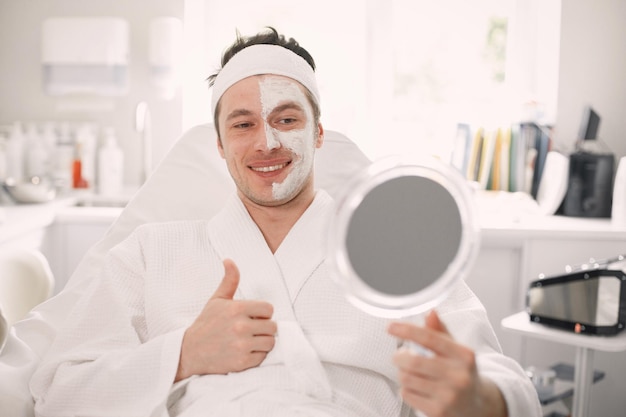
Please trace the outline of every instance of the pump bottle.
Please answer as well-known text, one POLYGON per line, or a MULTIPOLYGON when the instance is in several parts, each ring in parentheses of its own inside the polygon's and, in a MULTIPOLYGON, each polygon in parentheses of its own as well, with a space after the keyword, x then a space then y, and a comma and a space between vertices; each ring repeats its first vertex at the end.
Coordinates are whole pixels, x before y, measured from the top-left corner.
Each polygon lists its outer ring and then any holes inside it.
POLYGON ((104 130, 104 143, 100 148, 98 154, 98 191, 100 195, 107 196, 118 196, 122 193, 123 181, 123 163, 124 155, 117 143, 114 129, 110 127, 104 130))

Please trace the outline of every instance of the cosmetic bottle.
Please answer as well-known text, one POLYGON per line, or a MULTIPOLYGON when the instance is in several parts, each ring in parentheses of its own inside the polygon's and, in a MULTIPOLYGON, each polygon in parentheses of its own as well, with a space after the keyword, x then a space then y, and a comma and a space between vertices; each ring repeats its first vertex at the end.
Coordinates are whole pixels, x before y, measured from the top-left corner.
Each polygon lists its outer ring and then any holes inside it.
POLYGON ((118 145, 114 129, 110 127, 105 129, 104 134, 104 142, 98 152, 98 194, 106 196, 118 196, 122 193, 123 181, 123 162, 124 156, 122 151, 118 145))

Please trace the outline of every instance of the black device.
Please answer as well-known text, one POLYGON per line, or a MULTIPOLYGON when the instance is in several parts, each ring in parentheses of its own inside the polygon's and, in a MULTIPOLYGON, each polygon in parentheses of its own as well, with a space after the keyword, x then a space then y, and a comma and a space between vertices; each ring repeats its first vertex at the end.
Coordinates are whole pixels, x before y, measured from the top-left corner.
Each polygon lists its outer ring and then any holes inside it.
POLYGON ((563 215, 579 217, 611 217, 613 186, 614 154, 599 154, 580 151, 570 155, 568 187, 561 209, 563 215))
POLYGON ((611 152, 597 150, 593 151, 585 150, 595 144, 598 149, 597 135, 601 119, 598 113, 590 106, 586 106, 584 110, 577 143, 577 151, 570 155, 567 192, 558 213, 568 216, 581 217, 611 217, 615 158, 611 152))
POLYGON ((526 305, 531 321, 578 333, 602 335, 613 335, 622 331, 626 325, 626 275, 623 270, 600 269, 578 271, 563 275, 545 278, 531 282, 526 297, 526 305))
POLYGON ((579 141, 582 140, 590 140, 597 139, 597 135, 601 119, 598 113, 590 106, 586 106, 583 112, 583 116, 578 137, 579 141))

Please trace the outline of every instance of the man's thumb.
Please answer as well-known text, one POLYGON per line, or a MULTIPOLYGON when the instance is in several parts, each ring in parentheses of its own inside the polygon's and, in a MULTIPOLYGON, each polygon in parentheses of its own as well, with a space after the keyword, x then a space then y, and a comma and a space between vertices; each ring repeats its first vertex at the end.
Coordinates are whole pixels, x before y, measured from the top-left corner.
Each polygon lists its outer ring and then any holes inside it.
POLYGON ((229 299, 233 299, 235 293, 237 289, 239 283, 240 275, 239 271, 235 263, 230 259, 226 259, 223 261, 225 272, 224 276, 220 284, 214 293, 212 297, 213 299, 218 298, 229 299))

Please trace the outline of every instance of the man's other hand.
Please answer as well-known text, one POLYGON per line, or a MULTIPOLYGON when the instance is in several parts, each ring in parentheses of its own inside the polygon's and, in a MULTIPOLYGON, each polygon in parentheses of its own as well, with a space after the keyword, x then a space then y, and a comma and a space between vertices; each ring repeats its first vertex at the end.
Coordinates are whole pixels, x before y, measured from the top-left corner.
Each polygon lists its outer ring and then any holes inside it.
POLYGON ((407 404, 431 417, 484 417, 491 416, 506 417, 507 407, 501 392, 492 381, 482 377, 478 374, 474 351, 456 342, 436 313, 432 311, 426 318, 424 326, 417 326, 411 323, 401 322, 392 323, 388 329, 390 334, 401 339, 411 341, 431 351, 433 355, 418 355, 407 349, 399 349, 392 359, 399 370, 399 379, 401 387, 401 395, 407 404))

